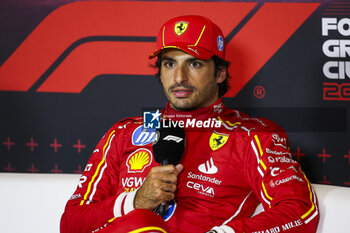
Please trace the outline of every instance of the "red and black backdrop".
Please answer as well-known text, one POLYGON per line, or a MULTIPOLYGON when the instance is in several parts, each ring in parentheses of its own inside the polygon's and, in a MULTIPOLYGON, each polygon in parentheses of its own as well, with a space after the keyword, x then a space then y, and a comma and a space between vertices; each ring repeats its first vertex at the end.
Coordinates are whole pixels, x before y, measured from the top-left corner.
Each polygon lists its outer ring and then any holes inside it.
POLYGON ((243 110, 251 115, 269 118, 282 126, 288 133, 294 158, 299 161, 312 182, 350 186, 350 29, 350 1, 265 1, 261 0, 208 2, 158 1, 83 1, 61 0, 2 0, 0 4, 0 156, 0 172, 81 173, 90 155, 102 135, 117 121, 129 116, 140 115, 144 107, 163 107, 166 102, 159 83, 153 76, 155 72, 147 56, 155 47, 155 36, 162 23, 171 17, 186 14, 200 14, 208 17, 222 27, 227 43, 227 58, 230 62, 231 88, 223 100, 227 106, 243 110))

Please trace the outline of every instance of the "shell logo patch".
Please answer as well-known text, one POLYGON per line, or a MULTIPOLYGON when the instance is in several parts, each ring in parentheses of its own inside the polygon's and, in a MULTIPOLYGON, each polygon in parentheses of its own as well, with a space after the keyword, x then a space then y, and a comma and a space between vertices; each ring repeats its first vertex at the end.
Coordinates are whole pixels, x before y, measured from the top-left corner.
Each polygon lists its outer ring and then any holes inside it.
POLYGON ((126 161, 126 164, 128 168, 128 173, 134 173, 143 172, 145 168, 149 166, 152 162, 152 154, 149 150, 142 148, 141 148, 130 154, 126 161))
POLYGON ((182 22, 177 22, 174 27, 174 32, 175 30, 176 35, 180 36, 185 32, 188 27, 188 22, 180 21, 182 22))
POLYGON ((211 136, 209 140, 209 144, 211 149, 214 151, 219 149, 226 144, 227 140, 228 142, 229 135, 220 133, 218 133, 214 131, 211 136))

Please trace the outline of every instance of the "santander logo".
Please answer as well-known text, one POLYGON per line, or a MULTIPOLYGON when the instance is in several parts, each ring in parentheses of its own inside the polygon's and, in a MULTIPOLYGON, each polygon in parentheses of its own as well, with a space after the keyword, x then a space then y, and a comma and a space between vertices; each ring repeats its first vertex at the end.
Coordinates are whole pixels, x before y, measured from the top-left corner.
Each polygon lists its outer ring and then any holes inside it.
POLYGON ((210 174, 214 174, 218 172, 218 168, 215 166, 212 158, 209 159, 209 160, 202 164, 198 166, 199 171, 203 172, 201 173, 210 174))

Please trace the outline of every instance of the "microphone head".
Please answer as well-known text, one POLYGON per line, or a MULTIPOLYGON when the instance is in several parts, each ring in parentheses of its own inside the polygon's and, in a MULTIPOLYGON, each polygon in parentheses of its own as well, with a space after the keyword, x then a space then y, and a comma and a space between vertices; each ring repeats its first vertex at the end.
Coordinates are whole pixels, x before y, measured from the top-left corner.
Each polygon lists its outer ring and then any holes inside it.
MULTIPOLYGON (((163 165, 167 164, 171 164, 175 165, 178 164, 181 159, 182 155, 184 151, 185 143, 185 135, 184 128, 178 126, 174 126, 169 123, 164 123, 161 128, 156 130, 156 139, 153 145, 153 152, 155 160, 159 163, 163 165), (166 125, 168 127, 162 127, 166 125)), ((169 122, 169 120, 165 120, 163 121, 169 122)))

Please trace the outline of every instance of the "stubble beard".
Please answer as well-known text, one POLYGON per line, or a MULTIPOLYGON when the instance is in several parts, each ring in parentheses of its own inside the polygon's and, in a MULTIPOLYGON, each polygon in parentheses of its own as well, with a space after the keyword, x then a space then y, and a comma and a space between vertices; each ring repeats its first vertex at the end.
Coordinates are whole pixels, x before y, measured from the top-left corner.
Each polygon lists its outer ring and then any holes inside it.
MULTIPOLYGON (((166 90, 163 85, 163 89, 164 93, 171 105, 174 110, 183 111, 191 111, 197 109, 197 108, 206 107, 206 105, 204 106, 200 106, 200 101, 205 102, 206 99, 214 99, 212 102, 214 103, 218 98, 218 91, 215 91, 215 88, 218 88, 217 83, 210 83, 210 84, 206 86, 203 90, 205 90, 201 93, 198 93, 198 91, 195 87, 187 85, 174 85, 170 87, 166 90), (172 90, 177 87, 184 87, 192 90, 193 92, 190 96, 190 97, 186 102, 181 105, 177 103, 177 99, 176 97, 172 95, 172 90), (201 95, 204 95, 204 97, 200 99, 201 95), (198 96, 194 96, 192 95, 197 95, 198 96)), ((179 100, 183 103, 184 101, 179 100)))

